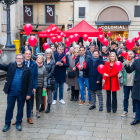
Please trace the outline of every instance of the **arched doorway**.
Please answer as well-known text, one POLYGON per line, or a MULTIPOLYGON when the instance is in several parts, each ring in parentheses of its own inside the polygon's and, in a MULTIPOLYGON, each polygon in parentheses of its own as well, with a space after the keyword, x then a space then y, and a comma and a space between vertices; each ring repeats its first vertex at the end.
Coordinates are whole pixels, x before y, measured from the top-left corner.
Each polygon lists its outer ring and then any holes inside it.
POLYGON ((113 32, 112 33, 111 38, 110 36, 111 40, 117 41, 116 40, 119 35, 122 39, 121 41, 124 42, 128 37, 128 25, 130 25, 131 21, 129 19, 128 15, 125 10, 124 10, 121 8, 117 6, 110 6, 112 7, 108 7, 102 11, 101 12, 98 17, 97 21, 95 22, 98 27, 102 27, 103 30, 106 34, 109 31, 113 32))

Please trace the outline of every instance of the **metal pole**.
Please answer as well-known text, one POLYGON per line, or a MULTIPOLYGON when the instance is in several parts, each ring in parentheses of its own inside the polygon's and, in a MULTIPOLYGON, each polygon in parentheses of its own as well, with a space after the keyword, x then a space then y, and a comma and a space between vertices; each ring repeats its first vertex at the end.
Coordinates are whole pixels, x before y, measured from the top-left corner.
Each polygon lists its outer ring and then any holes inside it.
POLYGON ((7 39, 6 46, 4 47, 8 48, 12 48, 11 37, 10 24, 10 4, 11 3, 7 2, 7 39))

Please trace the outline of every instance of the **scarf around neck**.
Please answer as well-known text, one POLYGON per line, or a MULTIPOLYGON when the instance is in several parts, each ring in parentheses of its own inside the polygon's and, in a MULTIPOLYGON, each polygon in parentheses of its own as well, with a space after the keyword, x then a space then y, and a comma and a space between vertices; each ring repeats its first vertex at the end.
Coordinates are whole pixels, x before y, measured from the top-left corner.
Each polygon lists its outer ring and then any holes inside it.
POLYGON ((44 64, 42 63, 40 64, 36 61, 38 67, 40 67, 44 64))
POLYGON ((99 57, 95 59, 96 58, 92 57, 93 64, 93 68, 95 65, 95 61, 96 63, 99 59, 99 57))
POLYGON ((57 53, 59 61, 65 56, 65 55, 64 51, 61 55, 59 55, 58 51, 57 53))

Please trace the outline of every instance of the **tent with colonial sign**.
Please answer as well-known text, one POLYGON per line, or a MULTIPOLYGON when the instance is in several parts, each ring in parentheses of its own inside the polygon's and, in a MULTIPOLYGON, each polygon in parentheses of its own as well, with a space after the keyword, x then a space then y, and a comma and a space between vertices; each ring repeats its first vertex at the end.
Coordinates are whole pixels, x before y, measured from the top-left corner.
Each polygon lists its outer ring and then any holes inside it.
POLYGON ((71 29, 68 30, 64 32, 67 38, 68 37, 71 35, 73 35, 77 33, 77 35, 78 33, 80 37, 83 37, 84 34, 87 34, 89 38, 90 37, 97 37, 101 34, 103 34, 103 32, 101 32, 96 29, 90 25, 84 20, 81 21, 81 22, 71 29))
MULTIPOLYGON (((62 32, 55 24, 51 24, 48 28, 43 31, 39 32, 38 31, 38 36, 39 38, 44 37, 49 37, 49 33, 46 31, 51 30, 52 30, 53 27, 56 27, 57 31, 55 32, 53 36, 57 36, 58 35, 62 32)), ((52 34, 53 34, 53 33, 52 32, 52 34)))

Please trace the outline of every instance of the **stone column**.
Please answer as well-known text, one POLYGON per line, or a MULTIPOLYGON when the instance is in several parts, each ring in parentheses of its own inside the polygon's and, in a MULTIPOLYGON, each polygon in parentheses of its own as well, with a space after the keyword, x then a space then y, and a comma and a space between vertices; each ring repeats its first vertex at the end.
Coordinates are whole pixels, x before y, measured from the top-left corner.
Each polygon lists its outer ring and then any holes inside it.
POLYGON ((9 64, 11 62, 15 62, 16 54, 16 49, 14 48, 3 48, 1 49, 2 59, 2 64, 9 64))

